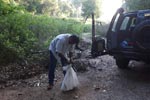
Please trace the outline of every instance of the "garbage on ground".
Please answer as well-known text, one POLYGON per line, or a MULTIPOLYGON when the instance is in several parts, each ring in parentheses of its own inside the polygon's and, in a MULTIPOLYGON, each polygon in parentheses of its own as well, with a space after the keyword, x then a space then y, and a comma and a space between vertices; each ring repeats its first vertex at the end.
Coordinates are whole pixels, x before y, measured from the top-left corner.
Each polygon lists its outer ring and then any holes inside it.
POLYGON ((66 65, 68 66, 64 66, 63 69, 64 71, 65 69, 66 73, 62 83, 61 88, 62 91, 66 91, 73 90, 73 89, 78 87, 79 83, 79 81, 77 77, 77 75, 73 68, 72 69, 72 65, 66 65))

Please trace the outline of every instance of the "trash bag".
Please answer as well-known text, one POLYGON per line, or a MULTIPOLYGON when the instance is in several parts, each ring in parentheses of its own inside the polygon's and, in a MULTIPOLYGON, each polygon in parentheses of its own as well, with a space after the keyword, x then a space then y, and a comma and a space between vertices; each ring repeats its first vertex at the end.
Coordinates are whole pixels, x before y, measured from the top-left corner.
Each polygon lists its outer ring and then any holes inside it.
POLYGON ((68 66, 64 66, 63 69, 64 70, 66 70, 66 73, 63 81, 61 86, 61 90, 64 91, 68 91, 78 87, 79 83, 79 81, 77 77, 77 75, 73 68, 72 69, 72 65, 66 65, 68 66))

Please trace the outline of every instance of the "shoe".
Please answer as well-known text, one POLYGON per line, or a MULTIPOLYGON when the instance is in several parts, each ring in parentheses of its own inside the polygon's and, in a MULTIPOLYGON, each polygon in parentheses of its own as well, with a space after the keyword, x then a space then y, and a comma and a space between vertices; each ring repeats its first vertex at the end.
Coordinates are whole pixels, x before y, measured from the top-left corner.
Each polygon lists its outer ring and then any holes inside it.
POLYGON ((47 88, 47 90, 51 90, 53 87, 53 85, 49 84, 47 88))

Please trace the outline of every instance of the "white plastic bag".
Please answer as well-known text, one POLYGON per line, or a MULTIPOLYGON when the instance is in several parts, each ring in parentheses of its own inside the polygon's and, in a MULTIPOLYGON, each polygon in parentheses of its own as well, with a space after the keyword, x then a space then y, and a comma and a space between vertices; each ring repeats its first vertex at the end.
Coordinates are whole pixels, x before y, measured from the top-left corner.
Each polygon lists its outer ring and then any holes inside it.
POLYGON ((64 66, 63 69, 64 70, 66 70, 66 73, 63 81, 61 86, 61 90, 64 91, 68 91, 73 89, 77 87, 78 87, 79 83, 79 80, 78 80, 76 72, 73 70, 72 65, 66 65, 68 66, 64 66))

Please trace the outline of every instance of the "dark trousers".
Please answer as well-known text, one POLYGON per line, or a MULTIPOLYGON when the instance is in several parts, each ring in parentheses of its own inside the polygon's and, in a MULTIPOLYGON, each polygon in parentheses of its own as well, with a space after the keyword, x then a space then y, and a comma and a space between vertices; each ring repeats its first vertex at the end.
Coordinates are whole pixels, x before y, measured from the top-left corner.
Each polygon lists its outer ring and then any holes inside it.
MULTIPOLYGON (((49 71, 48 76, 49 80, 49 84, 54 85, 55 71, 56 66, 57 62, 57 60, 51 51, 50 52, 50 60, 49 71)), ((61 63, 63 67, 65 64, 65 60, 63 59, 61 59, 61 63)), ((66 73, 66 71, 63 71, 64 76, 66 73)))

